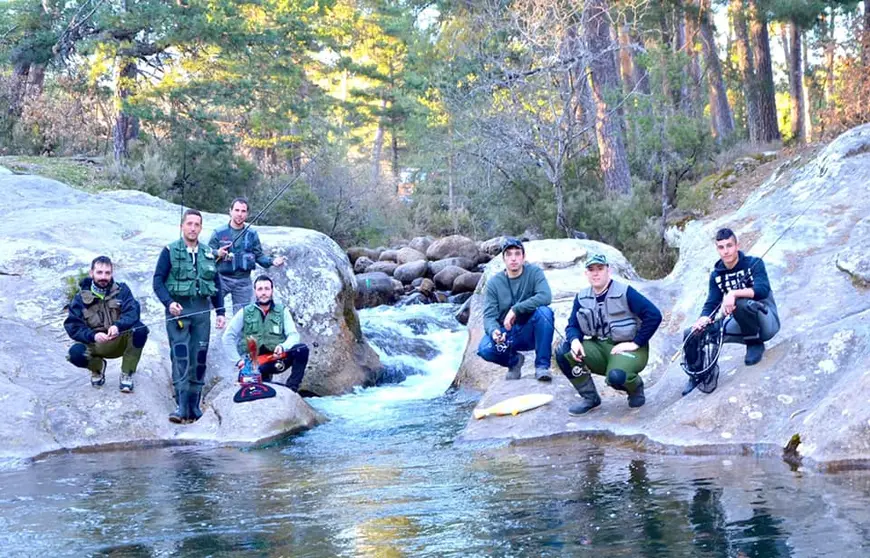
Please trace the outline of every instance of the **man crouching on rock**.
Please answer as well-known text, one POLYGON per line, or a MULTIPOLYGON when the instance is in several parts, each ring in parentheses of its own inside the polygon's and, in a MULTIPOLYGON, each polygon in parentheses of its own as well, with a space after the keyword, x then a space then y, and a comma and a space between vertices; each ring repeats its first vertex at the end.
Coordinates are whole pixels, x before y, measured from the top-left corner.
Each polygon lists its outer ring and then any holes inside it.
POLYGON ((91 370, 91 386, 99 387, 105 384, 106 358, 122 358, 119 386, 121 392, 130 393, 134 388, 133 376, 136 371, 149 331, 140 321, 140 307, 129 288, 123 283, 113 282, 113 262, 106 256, 99 256, 92 261, 89 276, 80 283, 80 290, 69 304, 69 314, 64 323, 65 330, 76 343, 70 349, 67 358, 74 366, 91 370))
POLYGON ((517 238, 507 238, 502 244, 502 255, 507 269, 487 280, 483 313, 485 333, 478 348, 478 355, 485 360, 508 368, 506 379, 515 380, 520 378, 525 356, 517 352, 535 349, 535 377, 540 381, 551 381, 550 370, 551 348, 554 332, 553 312, 549 307, 551 300, 551 292, 543 271, 537 266, 525 263, 524 245, 517 238))
POLYGON ((599 254, 590 254, 586 261, 586 273, 590 286, 575 297, 565 334, 565 340, 556 351, 556 360, 562 372, 569 380, 582 398, 581 402, 570 407, 569 414, 580 415, 602 404, 590 373, 606 376, 606 383, 613 388, 628 393, 628 407, 637 408, 645 404, 643 381, 639 374, 648 362, 649 348, 648 343, 662 321, 662 315, 654 304, 630 286, 612 279, 606 256, 599 254))
POLYGON ((273 301, 273 282, 267 275, 261 275, 254 281, 254 288, 256 303, 247 305, 236 313, 230 322, 223 336, 223 342, 226 353, 231 357, 240 371, 245 364, 241 354, 247 354, 246 339, 255 338, 259 356, 273 354, 277 357, 274 361, 265 363, 259 366, 259 371, 264 382, 271 382, 274 374, 279 374, 288 368, 292 371, 285 385, 296 393, 302 381, 309 356, 309 348, 300 342, 300 337, 289 309, 273 301))

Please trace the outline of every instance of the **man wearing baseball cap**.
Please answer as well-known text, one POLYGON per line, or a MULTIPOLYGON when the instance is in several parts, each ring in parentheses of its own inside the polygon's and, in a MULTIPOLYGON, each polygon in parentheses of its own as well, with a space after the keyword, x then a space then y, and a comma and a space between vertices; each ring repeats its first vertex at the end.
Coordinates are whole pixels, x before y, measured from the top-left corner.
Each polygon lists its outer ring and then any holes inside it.
POLYGON ((606 382, 610 387, 628 393, 628 407, 637 408, 645 404, 643 381, 638 373, 647 365, 649 350, 648 342, 662 322, 662 315, 656 306, 632 287, 612 279, 607 259, 603 254, 588 254, 585 267, 590 286, 576 295, 565 333, 565 340, 556 351, 557 364, 582 398, 581 402, 569 407, 569 414, 581 415, 602 404, 590 373, 606 376, 606 382))
POLYGON ((535 378, 540 381, 551 381, 550 364, 552 343, 554 332, 553 312, 549 307, 552 297, 548 283, 541 268, 525 262, 524 246, 518 238, 508 237, 502 243, 502 254, 506 268, 504 272, 497 273, 487 281, 483 313, 485 333, 478 348, 478 355, 485 360, 507 367, 506 380, 520 379, 525 356, 518 351, 535 350, 535 378))

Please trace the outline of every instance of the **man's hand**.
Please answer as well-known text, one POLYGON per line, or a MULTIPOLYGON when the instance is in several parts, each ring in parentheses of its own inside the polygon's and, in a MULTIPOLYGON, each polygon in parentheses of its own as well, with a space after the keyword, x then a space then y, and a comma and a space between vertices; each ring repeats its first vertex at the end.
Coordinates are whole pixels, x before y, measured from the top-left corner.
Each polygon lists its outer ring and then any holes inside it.
POLYGON ((692 326, 692 331, 695 332, 703 330, 707 326, 712 322, 711 318, 706 316, 701 316, 692 326))
POLYGON ((176 302, 172 302, 169 306, 169 311, 171 315, 176 317, 181 315, 183 311, 183 307, 178 303, 176 302))
POLYGON ((223 241, 221 248, 217 250, 217 259, 227 259, 228 255, 233 243, 231 242, 223 241))
POLYGON ((216 319, 216 328, 218 329, 222 329, 224 328, 226 324, 226 320, 225 316, 221 315, 218 315, 216 319))
POLYGON ((285 262, 286 260, 284 256, 279 255, 274 258, 272 262, 274 266, 282 266, 285 262))
POLYGON ((729 316, 733 313, 736 308, 736 298, 733 293, 727 293, 723 298, 722 305, 722 309, 725 315, 729 316))
POLYGON ((244 359, 240 359, 236 364, 236 366, 240 371, 244 366, 245 363, 244 359))
POLYGON ((284 353, 284 349, 282 345, 278 344, 280 345, 277 345, 274 351, 274 355, 278 356, 284 353))
POLYGON ((98 343, 105 343, 111 340, 111 337, 105 333, 99 332, 95 334, 95 341, 98 343))
POLYGON ((507 331, 510 331, 516 320, 516 315, 513 309, 510 309, 506 315, 504 321, 504 326, 507 331))
POLYGON ((614 346, 611 351, 611 355, 616 355, 628 352, 632 352, 638 350, 639 346, 633 342, 623 342, 614 346))
POLYGON ((118 337, 119 333, 120 333, 118 327, 114 325, 113 325, 109 327, 107 331, 107 335, 112 339, 118 337))
POLYGON ((506 334, 502 332, 499 330, 494 330, 492 333, 492 337, 493 341, 497 344, 505 342, 506 338, 506 334))
POLYGON ((582 361, 585 356, 585 352, 583 348, 582 343, 580 339, 574 339, 571 343, 571 352, 574 359, 578 361, 582 361))

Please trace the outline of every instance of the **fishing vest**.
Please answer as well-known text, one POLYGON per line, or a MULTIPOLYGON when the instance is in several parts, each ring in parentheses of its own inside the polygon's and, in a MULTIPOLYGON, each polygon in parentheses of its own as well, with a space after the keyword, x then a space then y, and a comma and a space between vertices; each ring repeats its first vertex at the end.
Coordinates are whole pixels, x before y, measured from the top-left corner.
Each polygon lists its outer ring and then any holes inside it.
POLYGON ((639 318, 631 312, 627 299, 627 285, 612 280, 603 302, 598 303, 594 292, 591 286, 578 294, 577 299, 579 306, 576 316, 581 329, 585 335, 597 339, 610 339, 616 343, 633 341, 641 322, 639 318))
POLYGON ((118 284, 113 282, 111 287, 105 296, 101 298, 95 294, 89 289, 83 289, 80 294, 84 306, 83 317, 89 328, 96 332, 102 333, 106 333, 111 326, 120 319, 121 313, 121 300, 117 299, 120 292, 120 288, 118 284))
POLYGON ((179 239, 167 246, 170 254, 171 267, 166 282, 166 288, 173 298, 184 297, 188 298, 203 297, 211 297, 217 294, 215 283, 216 268, 214 256, 210 249, 199 243, 195 267, 183 239, 179 239))
POLYGON ((233 254, 233 258, 226 258, 217 263, 218 272, 224 275, 249 276, 251 271, 256 268, 256 256, 252 250, 260 242, 255 231, 246 225, 242 231, 234 229, 228 224, 216 229, 214 236, 217 240, 218 246, 230 244, 229 252, 233 254))
POLYGON ((250 336, 256 339, 258 349, 264 348, 271 352, 280 344, 284 342, 286 337, 283 318, 285 309, 282 305, 275 303, 270 311, 264 317, 262 312, 256 304, 250 304, 243 309, 243 329, 241 338, 238 344, 238 350, 241 355, 248 355, 247 340, 250 336))

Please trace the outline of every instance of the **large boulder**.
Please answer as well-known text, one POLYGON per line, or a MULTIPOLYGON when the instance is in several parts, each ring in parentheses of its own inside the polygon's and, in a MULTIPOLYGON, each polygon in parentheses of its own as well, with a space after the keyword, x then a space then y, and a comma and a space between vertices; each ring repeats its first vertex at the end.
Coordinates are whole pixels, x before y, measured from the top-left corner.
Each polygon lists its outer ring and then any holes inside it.
MULTIPOLYGON (((670 276, 660 281, 641 281, 622 270, 618 273, 661 308, 665 319, 651 343, 650 363, 643 372, 648 403, 638 410, 628 410, 624 395, 609 388, 596 378, 603 401, 601 407, 577 420, 568 416, 565 409, 577 400, 569 383, 558 373, 551 385, 538 384, 536 391, 554 394, 555 400, 547 407, 506 420, 470 421, 460 438, 467 440, 533 438, 584 431, 624 436, 640 444, 677 449, 710 448, 778 455, 795 433, 802 439, 797 451, 807 466, 841 468, 866 465, 870 449, 870 386, 865 375, 870 351, 870 291, 860 278, 860 255, 868 253, 868 220, 870 200, 865 191, 870 179, 870 124, 849 131, 827 146, 813 161, 786 161, 735 212, 705 224, 690 222, 681 233, 668 235, 680 246, 680 258, 670 276), (681 346, 681 330, 696 319, 706 295, 709 273, 717 257, 713 241, 715 231, 724 226, 734 229, 745 253, 763 257, 777 302, 782 326, 759 365, 748 367, 743 364, 744 347, 726 344, 720 359, 719 387, 710 395, 696 391, 683 398, 679 394, 687 378, 674 356, 681 346)), ((482 332, 480 295, 474 295, 469 323, 469 342, 456 384, 487 390, 479 405, 486 406, 504 397, 527 392, 524 382, 504 382, 504 370, 482 362, 474 354, 482 332)), ((587 285, 581 265, 562 259, 566 267, 544 267, 553 290, 556 330, 563 333, 573 293, 587 285)), ((582 240, 528 242, 528 260, 545 264, 537 246, 556 241, 564 254, 590 242, 582 240)), ((497 269, 498 259, 489 264, 485 278, 497 269)), ((529 363, 523 376, 534 374, 529 363)))
POLYGON ((428 248, 434 240, 431 236, 421 236, 413 238, 408 244, 408 247, 425 254, 428 248))
POLYGON ((376 272, 385 273, 388 275, 392 276, 395 270, 398 266, 398 264, 393 262, 385 261, 377 261, 379 262, 374 262, 365 270, 368 272, 376 272))
POLYGON ((429 262, 429 274, 433 276, 437 274, 445 268, 449 266, 456 266, 466 270, 472 270, 476 264, 475 260, 463 257, 452 257, 441 260, 429 262))
POLYGON ((378 272, 360 274, 356 276, 357 283, 355 305, 357 309, 374 307, 386 304, 390 304, 396 301, 396 289, 394 283, 394 279, 384 273, 378 272))
POLYGON ((409 247, 405 247, 398 250, 396 254, 396 261, 399 265, 417 261, 426 261, 426 254, 409 247))
POLYGON ((397 263, 398 250, 386 249, 381 252, 379 256, 379 261, 384 261, 397 263))
POLYGON ((427 269, 427 262, 424 260, 418 260, 401 265, 396 268, 393 273, 393 277, 405 284, 409 284, 416 279, 424 276, 427 269))
MULTIPOLYGON (((235 393, 237 373, 220 345, 222 331, 212 328, 201 420, 194 425, 176 426, 166 420, 173 407, 164 312, 150 285, 156 260, 163 247, 178 238, 179 207, 141 192, 117 191, 90 195, 55 181, 33 176, 0 176, 0 189, 15 193, 17 211, 0 225, 0 286, 5 294, 0 300, 0 390, 5 409, 0 434, 0 458, 27 458, 49 451, 87 447, 174 443, 186 439, 232 444, 265 441, 313 425, 323 420, 304 400, 289 392, 267 400, 236 404, 223 392, 235 393), (109 361, 106 386, 98 390, 89 386, 88 372, 70 365, 64 358, 71 343, 62 328, 69 279, 88 267, 92 259, 101 253, 114 258, 116 279, 128 284, 142 307, 142 320, 151 328, 131 395, 118 392, 119 360, 109 361), (250 405, 260 419, 246 423, 241 405, 250 405)), ((376 353, 365 343, 354 307, 355 281, 347 256, 329 237, 315 231, 282 227, 256 227, 267 253, 286 256, 286 264, 267 270, 275 285, 275 298, 287 305, 293 314, 302 339, 311 349, 310 362, 300 391, 321 395, 341 394, 374 382, 380 367, 376 353)), ((213 230, 226 222, 226 215, 204 214, 203 243, 213 230)))
POLYGON ((476 244, 472 239, 459 235, 452 235, 434 241, 428 248, 426 252, 427 259, 432 260, 440 260, 451 257, 464 257, 473 261, 477 259, 478 255, 478 249, 476 244))
POLYGON ((487 240, 482 242, 479 248, 481 252, 493 257, 501 253, 502 249, 502 244, 504 243, 505 237, 503 236, 499 236, 487 240))
POLYGON ((451 290, 456 279, 461 275, 469 273, 467 270, 457 266, 447 266, 434 276, 433 280, 437 288, 447 290, 451 290))
POLYGON ((476 288, 483 274, 474 272, 470 272, 468 273, 462 274, 456 277, 454 281, 451 289, 453 293, 462 293, 473 292, 476 288))

